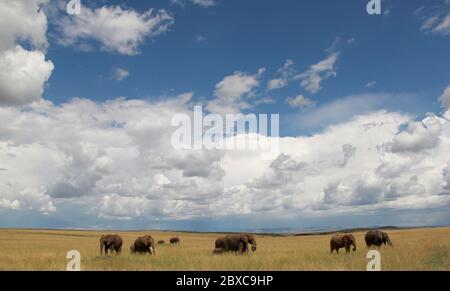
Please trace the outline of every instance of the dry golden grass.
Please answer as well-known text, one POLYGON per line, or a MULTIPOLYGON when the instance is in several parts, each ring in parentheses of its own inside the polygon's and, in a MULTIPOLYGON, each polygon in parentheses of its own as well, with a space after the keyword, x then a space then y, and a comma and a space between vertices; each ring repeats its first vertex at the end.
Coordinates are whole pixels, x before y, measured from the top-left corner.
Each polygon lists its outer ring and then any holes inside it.
MULTIPOLYGON (((131 255, 128 248, 136 237, 141 235, 145 232, 118 232, 124 239, 123 253, 119 256, 99 256, 99 237, 103 232, 87 231, 36 230, 4 229, 0 231, 0 270, 65 270, 67 261, 66 254, 69 250, 78 250, 81 254, 81 270, 248 270, 365 270, 368 261, 366 255, 368 250, 364 244, 364 233, 355 233, 358 250, 347 255, 343 249, 339 255, 329 253, 329 235, 323 235, 296 237, 282 237, 257 236, 258 250, 248 255, 212 255, 216 234, 179 233, 167 232, 148 232, 157 240, 169 241, 170 237, 179 236, 182 244, 176 246, 168 245, 157 245, 157 256, 131 255)), ((389 232, 395 248, 381 247, 382 270, 450 270, 450 228, 434 228, 430 229, 398 230, 389 232)))

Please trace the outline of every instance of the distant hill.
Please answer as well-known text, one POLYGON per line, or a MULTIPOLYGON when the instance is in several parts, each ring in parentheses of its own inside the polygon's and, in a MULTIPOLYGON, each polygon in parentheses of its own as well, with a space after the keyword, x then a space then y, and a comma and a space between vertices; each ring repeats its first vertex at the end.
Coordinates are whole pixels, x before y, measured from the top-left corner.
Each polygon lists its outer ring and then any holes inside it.
MULTIPOLYGON (((227 231, 191 231, 175 230, 175 232, 188 233, 213 233, 225 235, 235 233, 250 233, 262 236, 278 237, 299 236, 303 236, 326 235, 333 234, 338 232, 341 233, 362 232, 370 230, 379 229, 388 230, 411 229, 420 228, 422 227, 407 227, 385 226, 379 227, 367 227, 340 229, 332 230, 334 229, 320 230, 314 230, 302 232, 295 232, 291 230, 287 229, 262 229, 258 230, 236 231, 237 232, 227 231)), ((167 231, 165 230, 159 230, 162 231, 167 231)))

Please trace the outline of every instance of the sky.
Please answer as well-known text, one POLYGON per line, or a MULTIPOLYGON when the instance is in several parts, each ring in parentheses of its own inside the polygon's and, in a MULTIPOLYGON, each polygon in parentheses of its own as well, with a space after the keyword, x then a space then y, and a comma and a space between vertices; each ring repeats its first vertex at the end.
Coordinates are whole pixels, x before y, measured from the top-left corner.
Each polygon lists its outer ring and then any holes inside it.
POLYGON ((389 225, 406 226, 450 225, 450 0, 381 0, 381 14, 369 15, 366 8, 368 0, 331 1, 281 0, 157 0, 153 1, 81 0, 80 13, 72 13, 66 7, 70 0, 0 0, 0 227, 80 228, 87 229, 168 229, 210 231, 289 231, 389 225), (279 114, 279 151, 269 159, 262 159, 258 150, 180 149, 172 145, 174 115, 193 116, 194 106, 202 106, 204 114, 279 114))

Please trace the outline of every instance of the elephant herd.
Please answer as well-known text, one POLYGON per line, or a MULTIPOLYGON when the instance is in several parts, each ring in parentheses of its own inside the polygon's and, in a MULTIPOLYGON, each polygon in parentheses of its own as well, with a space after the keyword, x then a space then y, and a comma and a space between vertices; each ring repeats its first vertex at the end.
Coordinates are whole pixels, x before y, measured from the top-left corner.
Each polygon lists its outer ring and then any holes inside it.
MULTIPOLYGON (((140 237, 136 238, 135 242, 130 246, 130 252, 134 254, 134 253, 138 253, 145 254, 147 253, 151 255, 156 255, 155 241, 151 235, 145 235, 140 237)), ((114 234, 109 234, 107 235, 102 235, 100 239, 100 255, 102 255, 104 250, 107 255, 108 251, 115 252, 117 255, 121 253, 123 241, 120 235, 114 234)), ((179 244, 181 240, 177 237, 169 239, 171 244, 179 244)))
MULTIPOLYGON (((248 244, 252 245, 251 250, 256 251, 256 241, 253 235, 245 234, 237 234, 235 235, 227 235, 216 239, 215 244, 214 254, 219 254, 227 252, 231 252, 248 253, 248 244)), ((143 254, 156 255, 156 250, 155 241, 153 237, 149 235, 145 235, 140 237, 136 238, 135 242, 130 246, 130 252, 133 254, 138 253, 143 254)), ((106 256, 110 250, 110 253, 115 252, 117 255, 121 253, 123 241, 120 235, 114 234, 110 234, 106 235, 102 235, 100 239, 100 255, 102 255, 104 250, 106 256)), ((170 239, 170 244, 180 244, 180 240, 177 236, 170 239)), ((164 244, 166 241, 160 240, 157 244, 164 244)))
MULTIPOLYGON (((233 252, 243 254, 249 252, 249 245, 251 245, 251 250, 256 252, 257 244, 254 236, 250 234, 230 234, 216 239, 213 252, 213 254, 220 254, 228 252, 233 252)), ((351 248, 356 252, 356 238, 351 234, 334 234, 330 240, 330 250, 332 254, 335 250, 339 254, 339 249, 344 248, 348 254, 351 248)), ((154 238, 149 235, 143 235, 145 236, 138 237, 130 247, 130 252, 143 254, 156 255, 156 247, 154 238)), ((115 234, 115 235, 110 234, 108 235, 102 235, 100 239, 100 255, 102 255, 104 250, 106 255, 110 251, 120 255, 122 248, 123 241, 120 235, 115 234)), ((365 240, 367 247, 375 246, 379 248, 382 244, 386 245, 393 246, 388 234, 382 231, 376 230, 369 230, 365 236, 365 240)), ((170 244, 180 244, 180 240, 178 237, 174 237, 170 239, 170 244)), ((160 244, 166 243, 162 240, 157 242, 160 244)))
MULTIPOLYGON (((353 247, 353 251, 356 251, 356 241, 355 237, 351 234, 334 234, 330 240, 330 250, 332 254, 334 250, 337 253, 339 253, 339 249, 345 248, 346 252, 350 252, 351 247, 353 247)), ((375 246, 379 248, 380 246, 385 245, 393 246, 392 242, 389 237, 388 233, 378 230, 371 230, 366 233, 365 238, 366 246, 368 247, 375 246)))

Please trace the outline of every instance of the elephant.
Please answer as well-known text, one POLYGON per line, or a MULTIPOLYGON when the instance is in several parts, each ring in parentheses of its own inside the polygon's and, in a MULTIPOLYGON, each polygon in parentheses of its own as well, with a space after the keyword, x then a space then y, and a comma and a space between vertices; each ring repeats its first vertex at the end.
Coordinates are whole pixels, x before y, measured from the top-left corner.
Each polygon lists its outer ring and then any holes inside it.
POLYGON ((103 249, 105 251, 105 255, 107 255, 109 250, 111 250, 111 252, 115 251, 117 256, 118 255, 120 254, 123 242, 122 237, 116 234, 114 235, 109 234, 107 235, 102 235, 100 239, 100 255, 104 254, 103 253, 103 249))
POLYGON ((242 254, 244 253, 248 253, 248 244, 252 244, 252 251, 256 251, 257 244, 255 239, 253 235, 247 234, 231 234, 233 235, 228 235, 224 237, 220 237, 216 239, 215 244, 215 249, 214 253, 219 253, 215 250, 221 250, 221 252, 238 252, 242 254))
POLYGON ((355 237, 351 234, 334 234, 330 240, 330 250, 332 254, 335 249, 337 254, 338 253, 340 248, 345 248, 346 252, 349 253, 350 251, 350 247, 353 246, 353 251, 356 251, 356 242, 355 237))
POLYGON ((393 247, 393 244, 389 236, 386 232, 382 232, 382 241, 384 245, 388 244, 389 246, 393 247))
POLYGON ((179 244, 180 243, 180 239, 177 237, 172 237, 174 238, 170 238, 170 243, 173 244, 179 244))
POLYGON ((382 244, 386 245, 386 244, 392 247, 393 247, 393 244, 388 234, 385 232, 378 230, 371 230, 367 232, 365 236, 365 240, 367 247, 369 247, 373 245, 378 247, 379 248, 382 244))
POLYGON ((146 254, 147 253, 151 255, 156 255, 155 243, 153 238, 149 235, 145 235, 137 238, 134 243, 130 248, 131 253, 142 253, 146 254))

